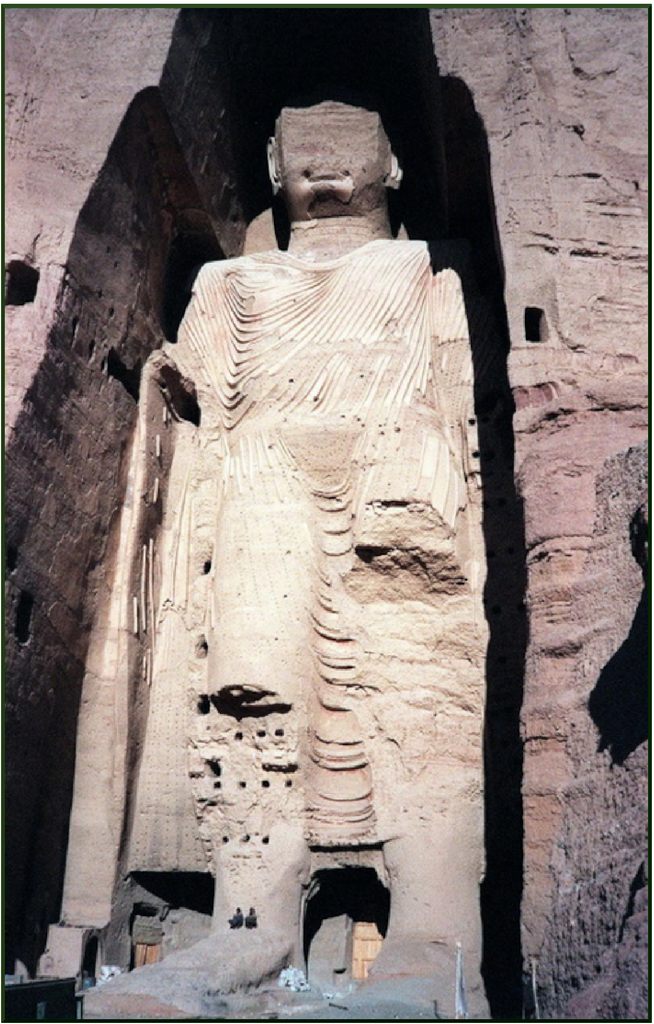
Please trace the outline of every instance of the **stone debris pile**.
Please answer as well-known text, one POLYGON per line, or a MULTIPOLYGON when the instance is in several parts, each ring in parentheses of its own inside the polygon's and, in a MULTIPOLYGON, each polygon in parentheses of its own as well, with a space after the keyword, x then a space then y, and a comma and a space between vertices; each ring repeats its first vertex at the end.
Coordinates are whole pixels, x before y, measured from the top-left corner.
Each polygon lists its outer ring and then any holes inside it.
POLYGON ((306 991, 310 991, 310 986, 302 970, 292 967, 287 967, 282 970, 278 980, 278 984, 280 988, 288 988, 295 992, 306 991))

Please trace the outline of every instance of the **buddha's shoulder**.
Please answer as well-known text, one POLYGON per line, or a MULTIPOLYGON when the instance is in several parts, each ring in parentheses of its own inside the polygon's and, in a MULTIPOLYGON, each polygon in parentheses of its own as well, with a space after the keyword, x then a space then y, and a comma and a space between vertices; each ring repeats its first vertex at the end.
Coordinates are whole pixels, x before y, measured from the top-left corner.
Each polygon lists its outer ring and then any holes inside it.
POLYGON ((290 252, 282 250, 270 250, 204 264, 197 277, 196 282, 217 283, 246 275, 265 274, 275 270, 322 271, 341 266, 362 263, 368 263, 377 259, 398 261, 403 260, 429 262, 430 256, 430 243, 419 240, 382 239, 370 242, 331 260, 315 260, 299 257, 290 252))

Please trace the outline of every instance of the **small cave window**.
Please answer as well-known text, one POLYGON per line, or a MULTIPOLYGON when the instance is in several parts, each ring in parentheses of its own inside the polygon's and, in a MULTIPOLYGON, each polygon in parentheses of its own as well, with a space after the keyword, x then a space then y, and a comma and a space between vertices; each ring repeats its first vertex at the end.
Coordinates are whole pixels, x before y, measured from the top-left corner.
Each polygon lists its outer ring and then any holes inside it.
POLYGON ((391 547, 384 547, 357 545, 355 548, 355 553, 358 558, 365 563, 370 564, 376 558, 386 555, 391 551, 391 547))
POLYGON ((82 975, 83 979, 88 979, 95 978, 97 971, 98 949, 98 940, 97 936, 92 936, 88 941, 85 949, 82 964, 82 975))
POLYGON ((5 305, 25 305, 34 301, 36 294, 40 276, 39 270, 22 261, 14 260, 7 265, 5 276, 5 305))
POLYGON ((197 657, 202 659, 207 657, 209 648, 208 647, 208 642, 204 636, 200 636, 197 641, 196 646, 195 652, 197 657))
POLYGON ((203 565, 203 574, 207 576, 210 572, 212 567, 212 563, 211 559, 206 559, 203 565))
POLYGON ((270 781, 268 780, 263 780, 261 784, 262 786, 262 788, 269 788, 270 786, 270 781))
POLYGON ((215 759, 211 759, 206 761, 206 765, 212 774, 217 777, 220 777, 222 773, 221 765, 219 761, 215 759))
POLYGON ((209 714, 210 710, 210 700, 208 695, 204 694, 199 696, 197 703, 197 707, 198 713, 204 715, 209 714))
POLYGON ((524 318, 525 334, 526 341, 534 343, 542 342, 544 339, 546 322, 544 311, 537 307, 529 306, 525 308, 524 318))
POLYGON ((188 422, 197 427, 201 422, 201 410, 198 403, 196 391, 192 385, 182 377, 178 371, 169 365, 162 365, 161 371, 160 387, 164 398, 175 419, 188 422))
POLYGON ((112 377, 120 383, 131 398, 137 401, 139 396, 141 373, 141 365, 139 360, 133 368, 129 368, 120 357, 113 347, 108 350, 105 367, 107 374, 112 377))
POLYGON ((15 635, 19 644, 24 645, 28 643, 31 633, 31 623, 34 600, 33 596, 27 591, 21 591, 16 610, 15 629, 15 635))
POLYGON ((8 543, 5 550, 5 565, 7 574, 11 574, 17 567, 18 556, 18 552, 16 547, 8 543))

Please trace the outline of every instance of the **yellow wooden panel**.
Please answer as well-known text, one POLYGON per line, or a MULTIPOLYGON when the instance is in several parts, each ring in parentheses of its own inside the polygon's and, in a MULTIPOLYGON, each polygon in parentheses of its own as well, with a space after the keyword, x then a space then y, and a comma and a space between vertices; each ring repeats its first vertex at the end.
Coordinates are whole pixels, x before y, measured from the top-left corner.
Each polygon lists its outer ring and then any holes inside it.
POLYGON ((136 943, 134 949, 134 968, 140 967, 158 962, 160 958, 160 952, 161 948, 160 944, 154 944, 136 943))
POLYGON ((354 926, 353 941, 352 975, 355 980, 365 980, 368 976, 369 969, 379 952, 383 939, 374 922, 356 922, 354 926))

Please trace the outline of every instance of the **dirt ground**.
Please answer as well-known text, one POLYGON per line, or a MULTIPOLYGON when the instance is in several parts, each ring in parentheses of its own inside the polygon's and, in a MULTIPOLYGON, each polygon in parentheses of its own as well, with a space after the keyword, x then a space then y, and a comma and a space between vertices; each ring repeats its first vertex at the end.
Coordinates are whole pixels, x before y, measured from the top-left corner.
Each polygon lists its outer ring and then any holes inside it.
POLYGON ((433 1002, 425 997, 421 980, 406 978, 397 984, 382 983, 353 991, 346 996, 325 996, 317 991, 296 993, 272 986, 263 987, 255 992, 224 997, 223 1015, 209 1018, 189 1017, 172 1007, 153 998, 116 996, 110 1003, 104 1003, 102 1016, 86 1011, 83 1019, 94 1020, 234 1020, 255 1021, 278 1020, 302 1021, 317 1020, 340 1020, 355 1021, 388 1020, 432 1021, 441 1019, 433 1002))

